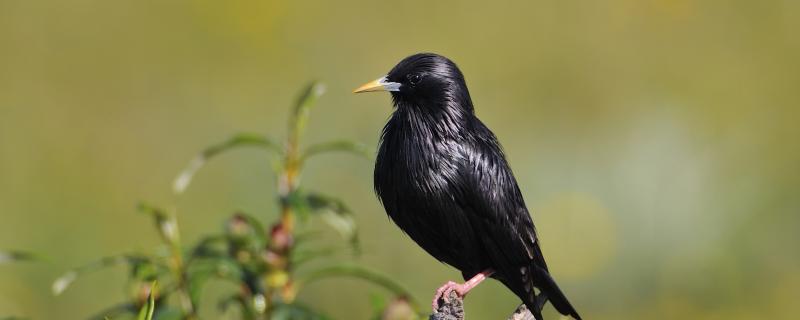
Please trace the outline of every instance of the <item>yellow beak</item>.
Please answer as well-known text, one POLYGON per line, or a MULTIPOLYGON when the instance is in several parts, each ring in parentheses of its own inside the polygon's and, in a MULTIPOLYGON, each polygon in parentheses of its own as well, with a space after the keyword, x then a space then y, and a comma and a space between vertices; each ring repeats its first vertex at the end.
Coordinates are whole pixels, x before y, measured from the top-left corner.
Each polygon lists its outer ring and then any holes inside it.
POLYGON ((401 85, 400 83, 392 82, 388 81, 386 76, 380 78, 373 81, 367 83, 359 87, 352 92, 355 93, 370 92, 381 91, 399 91, 401 85))

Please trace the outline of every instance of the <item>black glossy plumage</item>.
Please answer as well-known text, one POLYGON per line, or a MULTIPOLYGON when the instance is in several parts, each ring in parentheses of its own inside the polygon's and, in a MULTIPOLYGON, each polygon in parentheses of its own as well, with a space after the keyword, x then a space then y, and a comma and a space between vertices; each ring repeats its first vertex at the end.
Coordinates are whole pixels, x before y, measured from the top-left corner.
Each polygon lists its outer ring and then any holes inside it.
POLYGON ((493 277, 503 283, 513 292, 541 319, 541 308, 548 298, 560 313, 581 319, 550 276, 540 248, 534 226, 514 177, 496 137, 474 114, 473 105, 462 74, 454 63, 440 55, 426 53, 413 55, 403 60, 388 73, 387 80, 401 84, 400 90, 391 93, 395 110, 383 131, 374 174, 375 189, 391 219, 427 252, 439 260, 459 269, 466 280, 487 268, 495 269, 493 277), (536 297, 534 287, 538 288, 542 294, 536 297))

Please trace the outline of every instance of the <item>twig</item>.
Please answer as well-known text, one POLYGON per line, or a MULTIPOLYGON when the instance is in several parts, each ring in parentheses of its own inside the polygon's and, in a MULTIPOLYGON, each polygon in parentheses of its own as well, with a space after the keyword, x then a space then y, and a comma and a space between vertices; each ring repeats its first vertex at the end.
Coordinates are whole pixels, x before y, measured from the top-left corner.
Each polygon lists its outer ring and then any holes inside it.
MULTIPOLYGON (((440 299, 440 303, 438 308, 429 318, 429 320, 464 320, 465 316, 463 299, 457 296, 455 292, 450 292, 449 301, 445 302, 440 299)), ((530 313, 525 305, 521 304, 507 320, 536 320, 536 318, 530 313)))

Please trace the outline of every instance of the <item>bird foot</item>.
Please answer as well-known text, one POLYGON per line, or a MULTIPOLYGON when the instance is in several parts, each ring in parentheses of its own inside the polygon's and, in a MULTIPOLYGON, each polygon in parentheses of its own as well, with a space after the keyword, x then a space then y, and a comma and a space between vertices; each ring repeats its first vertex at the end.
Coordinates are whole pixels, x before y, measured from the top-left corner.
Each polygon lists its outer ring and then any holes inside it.
POLYGON ((472 289, 495 272, 491 269, 487 269, 478 273, 466 282, 461 284, 451 281, 449 281, 437 289, 436 295, 433 300, 432 306, 435 313, 438 309, 440 299, 446 303, 449 303, 449 298, 451 293, 455 292, 458 298, 462 298, 472 289))
POLYGON ((447 283, 438 288, 432 302, 432 307, 434 311, 438 310, 439 306, 439 299, 446 303, 449 303, 449 298, 452 292, 455 292, 457 296, 463 298, 467 294, 471 287, 466 284, 460 284, 452 281, 448 281, 447 283))

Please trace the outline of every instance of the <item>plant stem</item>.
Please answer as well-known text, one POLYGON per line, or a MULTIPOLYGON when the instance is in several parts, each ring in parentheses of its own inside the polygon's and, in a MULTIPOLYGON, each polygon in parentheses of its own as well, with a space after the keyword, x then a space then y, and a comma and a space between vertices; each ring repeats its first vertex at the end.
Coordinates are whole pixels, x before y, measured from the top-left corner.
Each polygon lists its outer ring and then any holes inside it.
POLYGON ((177 281, 179 300, 182 308, 185 314, 185 320, 191 320, 196 319, 196 310, 190 297, 188 285, 188 277, 183 259, 183 254, 181 246, 179 230, 176 216, 174 214, 167 218, 171 221, 167 222, 168 228, 172 228, 172 229, 167 240, 170 248, 171 256, 171 261, 170 265, 175 278, 177 281))
POLYGON ((283 168, 278 177, 277 186, 280 199, 280 221, 272 227, 270 246, 268 250, 280 257, 276 260, 285 262, 275 266, 271 273, 285 275, 286 279, 279 284, 274 283, 266 287, 266 315, 270 314, 277 294, 284 294, 281 298, 287 302, 293 299, 291 271, 291 258, 296 220, 294 209, 289 199, 297 189, 302 163, 300 158, 299 145, 300 130, 294 126, 287 137, 283 168))

